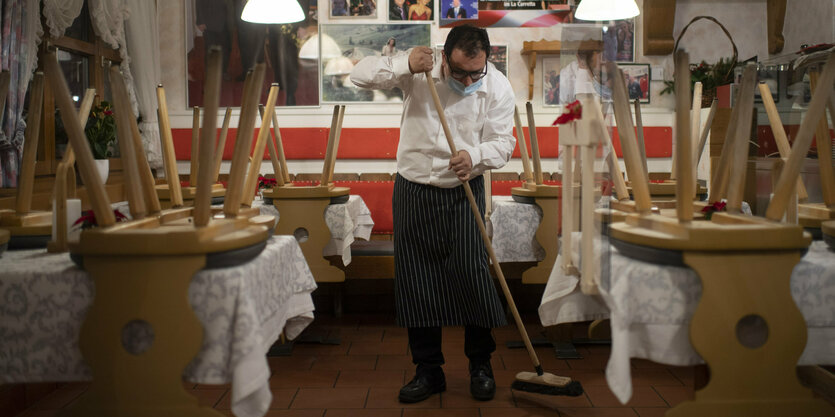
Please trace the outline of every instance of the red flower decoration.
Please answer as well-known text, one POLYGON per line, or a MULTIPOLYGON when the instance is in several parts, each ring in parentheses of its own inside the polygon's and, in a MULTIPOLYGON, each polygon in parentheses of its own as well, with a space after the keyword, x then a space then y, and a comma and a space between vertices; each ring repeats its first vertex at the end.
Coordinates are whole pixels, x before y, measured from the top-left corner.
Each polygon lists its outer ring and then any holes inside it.
MULTIPOLYGON (((74 227, 80 224, 82 229, 96 227, 98 224, 93 210, 83 211, 81 218, 80 216, 72 225, 74 227)), ((115 217, 117 222, 123 222, 129 219, 117 209, 113 209, 115 217)))
POLYGON ((701 211, 704 215, 706 220, 711 220, 713 212, 725 211, 726 206, 726 202, 718 201, 703 208, 701 211))
POLYGON ((274 178, 267 178, 263 176, 259 176, 258 181, 258 188, 260 189, 265 188, 269 188, 273 187, 277 185, 277 180, 274 178))
POLYGON ((578 99, 574 102, 567 104, 565 108, 565 112, 556 119, 552 125, 556 125, 565 124, 574 120, 579 120, 582 115, 582 106, 578 99))

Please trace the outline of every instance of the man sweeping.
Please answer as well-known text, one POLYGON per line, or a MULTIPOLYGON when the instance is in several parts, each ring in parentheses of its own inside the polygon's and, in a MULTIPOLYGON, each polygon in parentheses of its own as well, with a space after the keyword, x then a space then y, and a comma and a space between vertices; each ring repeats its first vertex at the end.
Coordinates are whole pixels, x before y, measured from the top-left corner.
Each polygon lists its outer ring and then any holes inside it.
POLYGON ((490 44, 486 30, 465 25, 453 28, 447 37, 440 65, 433 62, 433 50, 422 46, 391 57, 366 57, 354 67, 350 78, 359 87, 378 89, 400 88, 404 94, 404 105, 397 156, 397 171, 393 199, 396 304, 398 325, 407 327, 410 348, 416 368, 415 377, 399 391, 399 401, 407 403, 420 402, 446 389, 441 342, 442 326, 465 326, 465 353, 469 359, 470 391, 474 398, 485 401, 494 398, 495 386, 490 360, 496 346, 490 329, 506 324, 505 315, 489 272, 485 248, 461 183, 468 181, 484 218, 484 170, 501 168, 507 163, 515 146, 515 139, 512 133, 515 98, 509 81, 489 62, 490 44), (458 153, 452 157, 426 81, 426 71, 431 71, 458 153))

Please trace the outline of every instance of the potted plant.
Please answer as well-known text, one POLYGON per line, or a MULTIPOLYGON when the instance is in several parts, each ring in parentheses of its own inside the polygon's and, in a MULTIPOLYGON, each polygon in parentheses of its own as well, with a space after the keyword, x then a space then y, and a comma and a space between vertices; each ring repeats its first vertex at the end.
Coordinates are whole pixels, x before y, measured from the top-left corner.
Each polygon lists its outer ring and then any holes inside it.
POLYGON ((107 180, 109 169, 109 162, 108 157, 112 156, 113 152, 113 145, 116 139, 116 124, 111 104, 106 101, 102 101, 92 109, 84 130, 97 166, 98 171, 103 183, 107 180))

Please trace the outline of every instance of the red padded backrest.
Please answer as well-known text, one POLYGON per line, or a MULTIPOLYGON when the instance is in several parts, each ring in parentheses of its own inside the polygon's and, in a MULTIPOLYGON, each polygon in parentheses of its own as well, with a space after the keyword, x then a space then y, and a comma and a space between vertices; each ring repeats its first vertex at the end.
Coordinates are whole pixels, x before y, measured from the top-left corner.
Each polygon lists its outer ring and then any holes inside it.
POLYGON ((374 224, 372 231, 373 234, 393 234, 392 194, 393 194, 394 181, 334 181, 335 186, 349 187, 351 195, 360 195, 371 213, 374 224))

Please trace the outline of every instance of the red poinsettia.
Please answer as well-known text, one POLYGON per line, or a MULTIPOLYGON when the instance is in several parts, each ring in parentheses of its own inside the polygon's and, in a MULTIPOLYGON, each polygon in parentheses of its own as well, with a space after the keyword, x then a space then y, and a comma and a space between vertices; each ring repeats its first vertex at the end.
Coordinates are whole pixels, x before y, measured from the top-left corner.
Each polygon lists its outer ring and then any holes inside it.
MULTIPOLYGON (((97 226, 97 221, 93 210, 83 211, 81 218, 80 216, 73 224, 73 228, 74 227, 80 224, 82 229, 85 229, 97 226)), ((117 222, 123 222, 129 219, 117 209, 114 209, 114 214, 117 222)))
POLYGON ((258 181, 258 187, 259 189, 270 188, 275 187, 277 184, 277 180, 274 178, 267 178, 263 176, 259 176, 258 181))
POLYGON ((564 113, 557 118, 552 125, 558 125, 567 123, 574 120, 579 120, 582 115, 582 106, 578 99, 573 102, 566 105, 564 113))
POLYGON ((725 211, 726 203, 721 201, 717 201, 703 208, 700 212, 704 213, 705 220, 711 220, 713 212, 725 211))

